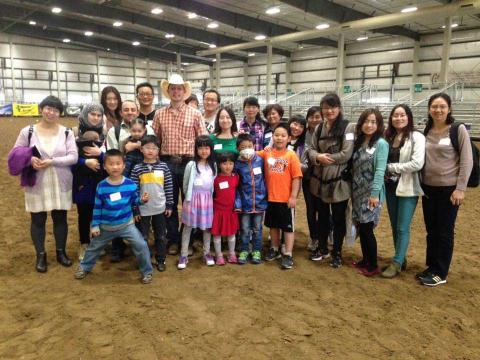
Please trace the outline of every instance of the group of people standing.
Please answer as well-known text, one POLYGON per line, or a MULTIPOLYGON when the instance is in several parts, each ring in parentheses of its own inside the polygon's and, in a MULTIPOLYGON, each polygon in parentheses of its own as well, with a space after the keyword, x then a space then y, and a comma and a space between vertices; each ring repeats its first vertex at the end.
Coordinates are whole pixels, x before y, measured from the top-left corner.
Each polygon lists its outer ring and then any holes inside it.
POLYGON ((191 93, 191 86, 179 74, 161 82, 161 91, 171 104, 157 110, 153 108, 154 88, 148 82, 136 86, 136 100, 122 100, 119 91, 111 85, 103 89, 100 103, 85 104, 79 117, 79 127, 68 129, 58 123, 64 107, 59 99, 49 95, 40 105, 42 118, 36 125, 23 128, 9 156, 11 174, 21 174, 27 212, 31 212, 31 234, 37 255, 36 270, 46 273, 45 228, 47 213, 51 210, 58 262, 64 266, 73 265, 65 251, 68 228, 66 214, 74 201, 77 205, 81 263, 75 274, 79 280, 90 272, 105 246, 112 240, 111 261, 122 261, 125 241, 130 244, 137 259, 144 283, 151 282, 153 270, 149 255, 148 238, 152 226, 155 240, 155 263, 159 271, 164 271, 167 254, 179 254, 178 269, 187 268, 194 228, 202 232, 205 265, 225 265, 222 249, 222 236, 228 244, 227 263, 258 263, 280 259, 281 268, 292 269, 296 199, 303 190, 310 238, 310 261, 328 260, 334 269, 343 265, 342 248, 345 236, 353 223, 360 238, 362 258, 352 263, 361 275, 393 278, 407 267, 406 256, 410 239, 410 227, 419 197, 422 201, 427 236, 426 269, 415 276, 423 285, 435 286, 446 282, 453 251, 455 222, 458 209, 463 201, 473 162, 468 132, 463 124, 454 124, 451 101, 446 93, 432 95, 428 103, 428 122, 423 133, 415 129, 412 112, 408 105, 400 104, 394 107, 386 121, 376 108, 365 109, 355 124, 344 118, 340 98, 334 93, 325 94, 318 106, 311 107, 305 116, 295 115, 283 122, 284 111, 279 104, 268 104, 261 113, 257 97, 247 97, 243 102, 244 118, 238 122, 231 108, 221 106, 220 94, 214 89, 206 90, 203 95, 204 115, 197 109, 198 101, 191 93), (394 254, 390 263, 381 270, 378 264, 375 232, 385 200, 391 224, 394 254), (263 255, 262 221, 270 229, 269 250, 263 255), (178 204, 180 194, 183 201, 180 226, 178 204), (213 236, 215 257, 210 254, 210 243, 213 236), (331 251, 327 240, 333 238, 331 251))

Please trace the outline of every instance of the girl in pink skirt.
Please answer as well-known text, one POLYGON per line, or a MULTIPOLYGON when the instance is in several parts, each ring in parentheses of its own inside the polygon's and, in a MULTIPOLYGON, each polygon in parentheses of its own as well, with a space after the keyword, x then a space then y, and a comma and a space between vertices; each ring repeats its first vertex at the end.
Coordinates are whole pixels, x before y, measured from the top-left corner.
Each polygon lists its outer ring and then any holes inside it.
POLYGON ((217 170, 214 159, 213 144, 212 140, 207 136, 201 135, 195 141, 195 153, 194 160, 189 162, 186 166, 183 181, 183 189, 185 196, 182 208, 182 222, 184 226, 182 234, 181 253, 178 264, 178 269, 182 269, 186 268, 188 261, 188 247, 190 239, 190 235, 193 228, 200 228, 203 232, 204 254, 204 258, 206 265, 211 266, 215 264, 214 260, 210 252, 211 235, 210 230, 212 226, 213 218, 213 185, 217 170))

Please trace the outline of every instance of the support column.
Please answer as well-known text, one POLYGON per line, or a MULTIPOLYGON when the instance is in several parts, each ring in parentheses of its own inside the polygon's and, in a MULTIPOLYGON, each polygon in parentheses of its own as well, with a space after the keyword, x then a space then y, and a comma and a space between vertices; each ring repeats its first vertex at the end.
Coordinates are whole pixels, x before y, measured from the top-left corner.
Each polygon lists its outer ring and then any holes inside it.
POLYGON ((267 61, 266 82, 266 103, 268 104, 270 103, 270 99, 272 74, 272 44, 268 42, 267 49, 267 61))
POLYGON ((219 91, 220 91, 221 83, 221 76, 220 72, 221 68, 221 55, 222 54, 218 53, 216 55, 216 90, 219 91))
POLYGON ((13 46, 12 41, 11 39, 9 43, 10 61, 11 76, 12 88, 12 101, 13 103, 16 102, 16 96, 15 77, 15 73, 13 51, 13 46))
POLYGON ((343 33, 340 33, 338 41, 337 57, 336 80, 337 93, 340 97, 341 96, 343 95, 344 85, 344 79, 345 57, 345 37, 343 33))
POLYGON ((146 60, 147 64, 146 62, 146 79, 148 83, 149 81, 149 84, 151 80, 150 73, 150 60, 148 57, 146 60))
POLYGON ((59 64, 58 51, 58 47, 55 47, 55 58, 56 70, 57 88, 57 96, 60 100, 61 97, 60 84, 60 77, 59 64))
POLYGON ((176 55, 176 73, 181 74, 181 55, 182 54, 178 53, 176 55))
POLYGON ((439 77, 440 83, 444 86, 448 81, 448 73, 449 61, 451 45, 451 37, 452 31, 451 27, 452 23, 452 17, 445 18, 445 28, 443 40, 441 67, 439 77))
POLYGON ((211 65, 209 65, 209 86, 207 87, 212 88, 214 88, 214 77, 213 66, 211 65))
POLYGON ((101 98, 101 90, 100 72, 100 60, 99 53, 97 50, 96 55, 96 64, 97 80, 98 96, 98 100, 102 99, 101 98))
POLYGON ((248 60, 244 62, 243 67, 243 76, 244 74, 243 83, 243 89, 245 96, 248 92, 248 60))
POLYGON ((411 94, 410 98, 411 98, 412 101, 415 100, 415 96, 414 87, 415 85, 418 81, 419 58, 420 52, 420 42, 415 40, 413 53, 412 72, 412 82, 410 90, 411 94))
POLYGON ((285 82, 286 82, 285 86, 286 90, 285 89, 286 94, 284 95, 288 96, 292 93, 291 82, 291 57, 287 57, 286 59, 285 68, 285 82))
POLYGON ((133 64, 133 91, 134 97, 136 96, 135 92, 135 88, 137 83, 136 70, 136 59, 137 58, 133 57, 132 66, 133 64))

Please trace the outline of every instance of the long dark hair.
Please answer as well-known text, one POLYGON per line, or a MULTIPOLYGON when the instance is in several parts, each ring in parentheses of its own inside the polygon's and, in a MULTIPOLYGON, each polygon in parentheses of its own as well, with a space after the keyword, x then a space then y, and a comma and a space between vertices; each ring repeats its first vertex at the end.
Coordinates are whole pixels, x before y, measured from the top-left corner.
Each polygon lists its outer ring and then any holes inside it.
POLYGON ((397 134, 397 130, 393 127, 393 120, 392 122, 394 112, 399 108, 404 109, 408 119, 407 125, 401 130, 402 136, 400 147, 402 147, 406 139, 410 138, 410 135, 414 129, 414 123, 413 114, 409 106, 405 104, 399 104, 395 106, 391 110, 388 121, 388 126, 385 132, 385 138, 388 143, 392 145, 397 134))
POLYGON ((377 126, 377 130, 371 137, 367 146, 371 147, 383 136, 384 130, 384 124, 383 117, 378 109, 374 108, 368 108, 362 112, 357 123, 356 128, 356 139, 354 145, 354 151, 358 150, 362 145, 365 139, 365 135, 362 130, 362 127, 369 115, 374 114, 376 119, 377 126))
POLYGON ((195 140, 195 147, 194 160, 196 164, 196 169, 199 174, 200 172, 198 168, 198 164, 201 159, 198 154, 198 148, 201 147, 208 146, 210 149, 210 155, 207 159, 207 163, 211 168, 214 176, 215 174, 216 176, 215 160, 214 151, 214 146, 213 142, 208 135, 200 135, 202 136, 198 136, 195 140))
POLYGON ((308 122, 308 118, 312 116, 316 113, 319 112, 322 117, 322 113, 321 108, 320 106, 311 106, 307 111, 306 118, 308 122))
POLYGON ((229 115, 232 122, 232 125, 230 131, 233 138, 233 134, 238 132, 237 125, 237 123, 235 115, 233 111, 230 107, 223 107, 219 109, 215 118, 214 127, 214 133, 215 135, 219 135, 221 133, 221 129, 219 123, 220 114, 222 110, 225 110, 228 114, 229 115))
POLYGON ((121 96, 118 90, 113 86, 107 86, 102 89, 101 98, 101 103, 104 109, 105 114, 106 116, 114 119, 118 122, 121 122, 122 119, 121 114, 122 101, 121 96), (111 111, 107 106, 106 100, 107 96, 111 92, 115 94, 116 98, 117 98, 118 104, 117 108, 115 109, 113 113, 111 111))
MULTIPOLYGON (((339 107, 339 114, 336 119, 329 133, 333 136, 339 136, 343 135, 340 130, 340 124, 343 119, 343 112, 340 97, 335 93, 328 93, 324 96, 323 96, 320 102, 320 108, 323 108, 324 105, 327 105, 331 107, 339 107)), ((324 121, 323 114, 320 110, 322 121, 324 121)))
MULTIPOLYGON (((294 115, 289 119, 288 123, 288 127, 290 130, 290 125, 294 122, 298 123, 304 127, 302 134, 298 137, 296 142, 294 146, 294 150, 296 151, 296 149, 300 146, 305 144, 305 138, 307 130, 307 122, 305 118, 301 115, 297 114, 298 115, 294 115)), ((290 132, 291 134, 291 129, 290 132)))
POLYGON ((444 99, 447 103, 450 111, 449 112, 446 119, 446 124, 451 125, 454 121, 454 119, 452 115, 451 104, 451 99, 449 95, 445 93, 436 93, 429 98, 428 105, 428 120, 424 130, 424 135, 427 135, 430 130, 433 126, 433 119, 430 114, 429 110, 432 103, 435 99, 440 98, 444 99))

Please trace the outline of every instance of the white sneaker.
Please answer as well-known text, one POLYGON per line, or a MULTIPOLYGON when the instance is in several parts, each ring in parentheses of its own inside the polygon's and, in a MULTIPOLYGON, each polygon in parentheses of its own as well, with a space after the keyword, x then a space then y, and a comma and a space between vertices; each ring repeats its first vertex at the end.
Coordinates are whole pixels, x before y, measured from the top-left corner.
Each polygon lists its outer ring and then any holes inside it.
POLYGON ((78 259, 80 260, 78 261, 82 261, 84 257, 86 250, 88 246, 88 244, 81 244, 80 246, 78 259))

